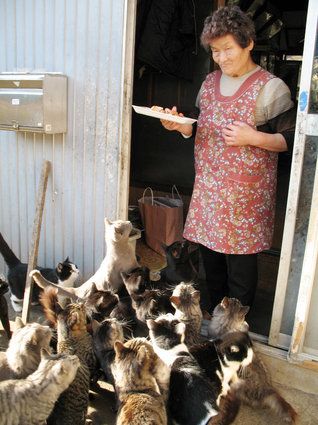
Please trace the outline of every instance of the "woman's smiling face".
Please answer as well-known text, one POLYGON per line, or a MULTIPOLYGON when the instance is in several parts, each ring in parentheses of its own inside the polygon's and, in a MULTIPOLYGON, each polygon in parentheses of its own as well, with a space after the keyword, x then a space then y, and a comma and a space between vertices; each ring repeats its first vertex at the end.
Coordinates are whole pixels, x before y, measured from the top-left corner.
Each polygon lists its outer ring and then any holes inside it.
POLYGON ((252 40, 246 48, 242 48, 231 34, 227 34, 227 35, 216 38, 211 41, 210 45, 212 53, 213 60, 220 66, 222 72, 226 75, 233 77, 237 77, 243 75, 251 70, 255 65, 251 58, 250 53, 254 45, 252 40))

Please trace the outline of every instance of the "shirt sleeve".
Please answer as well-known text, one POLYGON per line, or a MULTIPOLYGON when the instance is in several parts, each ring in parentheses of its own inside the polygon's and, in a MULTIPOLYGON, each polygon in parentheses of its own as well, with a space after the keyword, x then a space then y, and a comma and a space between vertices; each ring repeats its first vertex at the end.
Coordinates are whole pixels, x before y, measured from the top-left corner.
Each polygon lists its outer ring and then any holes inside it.
POLYGON ((288 149, 288 153, 291 154, 293 146, 296 118, 296 108, 292 102, 289 88, 280 78, 273 78, 263 88, 257 100, 256 109, 256 118, 257 130, 273 134, 278 133, 282 134, 286 141, 288 149))

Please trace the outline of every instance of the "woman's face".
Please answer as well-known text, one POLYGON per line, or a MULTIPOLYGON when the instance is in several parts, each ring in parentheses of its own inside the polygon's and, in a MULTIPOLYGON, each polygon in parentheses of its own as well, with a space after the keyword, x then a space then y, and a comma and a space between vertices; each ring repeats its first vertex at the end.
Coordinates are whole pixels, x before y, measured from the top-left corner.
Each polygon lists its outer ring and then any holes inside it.
POLYGON ((251 58, 250 53, 254 44, 252 40, 246 48, 242 48, 237 42, 231 34, 229 34, 212 40, 210 44, 213 59, 220 67, 222 72, 228 76, 237 77, 243 75, 251 70, 254 64, 251 58))

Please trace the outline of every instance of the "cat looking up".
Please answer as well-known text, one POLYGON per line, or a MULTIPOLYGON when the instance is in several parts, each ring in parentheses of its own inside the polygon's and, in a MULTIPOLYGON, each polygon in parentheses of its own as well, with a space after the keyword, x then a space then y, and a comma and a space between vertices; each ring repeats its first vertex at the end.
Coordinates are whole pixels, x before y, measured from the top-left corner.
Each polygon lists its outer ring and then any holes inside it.
POLYGON ((115 380, 115 386, 120 405, 117 415, 116 425, 167 425, 167 416, 164 398, 160 390, 160 387, 153 372, 155 370, 158 357, 155 353, 152 347, 145 339, 137 338, 137 340, 133 339, 124 344, 120 341, 116 341, 114 346, 116 355, 115 360, 112 366, 112 370, 115 380))
POLYGON ((6 352, 0 352, 0 381, 8 379, 20 379, 26 377, 37 369, 41 358, 41 349, 50 350, 50 343, 52 335, 52 332, 50 328, 37 323, 29 323, 25 325, 19 317, 16 317, 15 322, 15 329, 13 333, 6 352))
MULTIPOLYGON (((22 309, 28 265, 27 263, 23 263, 18 259, 0 233, 0 251, 8 267, 7 279, 10 289, 10 298, 13 309, 17 312, 21 312, 22 309)), ((70 261, 68 257, 63 261, 65 262, 58 263, 56 269, 37 267, 41 272, 45 278, 62 286, 74 286, 74 283, 78 277, 79 271, 76 265, 70 261)), ((37 304, 40 291, 38 286, 34 285, 32 293, 32 302, 37 304)))
MULTIPOLYGON (((238 399, 242 402, 253 407, 264 408, 268 408, 272 413, 280 418, 283 423, 293 424, 296 420, 297 414, 291 405, 283 398, 272 384, 269 372, 255 349, 253 360, 250 365, 245 368, 244 373, 239 372, 239 381, 234 384, 233 388, 238 399)), ((238 329, 248 332, 248 325, 245 320, 245 317, 250 308, 242 305, 238 299, 225 297, 214 309, 208 332, 209 336, 215 338, 221 337, 226 332, 232 332, 238 329)))
POLYGON ((201 332, 202 317, 203 317, 200 305, 200 292, 194 288, 193 284, 182 282, 176 286, 170 298, 171 303, 175 309, 174 317, 186 325, 185 338, 185 343, 188 347, 201 341, 200 330, 201 332))
MULTIPOLYGON (((121 272, 127 272, 141 266, 137 262, 134 246, 130 243, 129 236, 132 230, 132 225, 130 221, 117 220, 112 222, 105 217, 105 231, 106 255, 99 268, 93 276, 77 288, 69 288, 71 293, 80 299, 84 300, 91 290, 92 285, 94 282, 98 290, 110 290, 116 293, 123 286, 123 282, 121 272)), ((37 283, 39 275, 31 271, 31 275, 37 283)), ((48 280, 42 279, 44 286, 48 286, 52 283, 48 280)), ((59 295, 68 293, 63 291, 57 287, 59 295)), ((41 280, 39 284, 41 287, 41 280)))
POLYGON ((249 306, 243 306, 239 300, 235 298, 224 297, 220 303, 214 308, 211 319, 208 325, 208 338, 213 339, 223 335, 227 332, 232 331, 237 331, 248 332, 249 327, 245 319, 247 314, 249 311, 249 306))

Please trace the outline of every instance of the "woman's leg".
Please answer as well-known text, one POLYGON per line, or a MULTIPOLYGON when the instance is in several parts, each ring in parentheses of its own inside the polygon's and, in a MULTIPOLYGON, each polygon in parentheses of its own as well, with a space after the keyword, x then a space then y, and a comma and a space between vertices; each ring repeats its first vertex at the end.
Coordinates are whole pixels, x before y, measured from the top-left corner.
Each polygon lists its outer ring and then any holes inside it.
POLYGON ((229 296, 240 300, 243 305, 252 306, 255 295, 258 279, 257 254, 246 254, 244 255, 226 254, 228 273, 228 280, 229 296))
POLYGON ((202 245, 199 245, 200 252, 203 263, 205 273, 206 287, 206 291, 202 290, 201 297, 209 296, 209 300, 202 300, 203 305, 208 305, 207 309, 210 312, 212 312, 214 308, 223 298, 228 293, 227 280, 227 267, 226 258, 225 254, 220 253, 212 250, 202 245), (207 292, 207 295, 204 293, 207 292))

